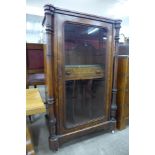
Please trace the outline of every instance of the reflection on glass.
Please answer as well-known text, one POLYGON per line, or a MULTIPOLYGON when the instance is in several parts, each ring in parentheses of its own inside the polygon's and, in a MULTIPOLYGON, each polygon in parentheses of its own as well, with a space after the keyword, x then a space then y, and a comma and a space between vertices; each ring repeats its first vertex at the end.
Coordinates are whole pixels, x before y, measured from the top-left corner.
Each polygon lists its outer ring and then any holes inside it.
POLYGON ((104 78, 105 74, 105 70, 107 45, 107 30, 103 28, 85 25, 77 24, 70 23, 66 22, 64 27, 65 41, 64 39, 65 47, 65 88, 65 107, 66 111, 65 115, 66 121, 65 123, 68 128, 76 125, 86 123, 91 120, 100 117, 104 117, 104 109, 105 103, 104 105, 105 99, 104 101, 105 82, 104 78))

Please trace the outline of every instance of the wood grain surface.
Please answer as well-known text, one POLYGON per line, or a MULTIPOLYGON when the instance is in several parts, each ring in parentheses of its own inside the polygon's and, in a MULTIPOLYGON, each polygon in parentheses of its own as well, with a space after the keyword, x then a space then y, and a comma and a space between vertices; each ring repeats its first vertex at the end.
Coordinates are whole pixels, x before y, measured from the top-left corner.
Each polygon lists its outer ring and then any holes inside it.
POLYGON ((46 112, 45 106, 43 102, 38 89, 26 89, 26 115, 32 115, 46 112))

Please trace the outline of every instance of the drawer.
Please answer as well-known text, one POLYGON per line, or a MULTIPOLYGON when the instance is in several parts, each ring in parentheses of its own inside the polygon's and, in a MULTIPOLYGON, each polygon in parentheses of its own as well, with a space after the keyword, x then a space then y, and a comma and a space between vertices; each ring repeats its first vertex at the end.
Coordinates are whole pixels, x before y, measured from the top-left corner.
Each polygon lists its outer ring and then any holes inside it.
POLYGON ((66 65, 65 68, 65 80, 78 80, 91 79, 102 78, 104 77, 104 73, 103 66, 97 65, 66 65))

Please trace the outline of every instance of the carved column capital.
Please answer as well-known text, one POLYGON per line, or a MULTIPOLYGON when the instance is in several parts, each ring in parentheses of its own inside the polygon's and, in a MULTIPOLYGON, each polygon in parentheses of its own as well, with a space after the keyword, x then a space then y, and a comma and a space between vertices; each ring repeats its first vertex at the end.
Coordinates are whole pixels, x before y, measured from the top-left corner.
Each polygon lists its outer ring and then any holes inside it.
POLYGON ((52 5, 50 4, 48 4, 44 6, 44 13, 47 14, 53 15, 52 14, 54 13, 55 9, 56 8, 52 5))
POLYGON ((119 33, 121 26, 121 20, 117 20, 116 22, 115 20, 115 25, 114 23, 116 32, 115 35, 115 42, 117 42, 118 44, 119 40, 119 33))
POLYGON ((43 20, 42 25, 45 26, 45 32, 49 34, 53 33, 53 22, 51 17, 54 15, 55 8, 51 5, 45 5, 44 8, 44 13, 45 15, 43 20))

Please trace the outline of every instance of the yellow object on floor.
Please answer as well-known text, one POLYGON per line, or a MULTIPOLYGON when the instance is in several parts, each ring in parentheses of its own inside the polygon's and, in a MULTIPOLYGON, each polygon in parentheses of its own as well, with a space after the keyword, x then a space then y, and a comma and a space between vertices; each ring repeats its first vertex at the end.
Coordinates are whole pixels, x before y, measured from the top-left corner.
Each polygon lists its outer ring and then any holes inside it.
MULTIPOLYGON (((26 114, 27 116, 32 115, 38 114, 46 112, 46 109, 41 97, 38 89, 37 88, 35 89, 26 89, 26 114)), ((35 151, 33 145, 30 132, 28 127, 26 127, 26 154, 29 155, 35 155, 35 151)))
POLYGON ((35 155, 34 147, 33 146, 31 138, 30 132, 27 126, 26 129, 26 155, 35 155))
POLYGON ((26 115, 32 115, 46 112, 46 109, 41 97, 38 89, 37 88, 35 89, 26 89, 26 115))

